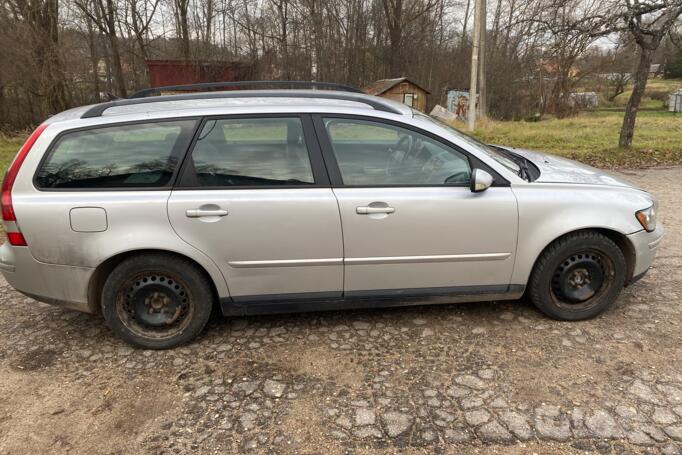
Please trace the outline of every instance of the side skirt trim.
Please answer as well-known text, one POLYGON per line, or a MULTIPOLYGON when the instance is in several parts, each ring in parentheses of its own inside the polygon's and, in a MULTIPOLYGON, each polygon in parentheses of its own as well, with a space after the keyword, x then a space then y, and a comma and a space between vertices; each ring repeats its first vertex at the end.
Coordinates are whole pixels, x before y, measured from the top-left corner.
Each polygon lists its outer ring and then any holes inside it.
POLYGON ((350 291, 343 295, 339 292, 306 293, 300 294, 284 294, 228 297, 220 299, 221 310, 225 316, 239 316, 340 310, 349 309, 364 309, 468 302, 519 299, 525 291, 525 285, 491 285, 489 286, 472 286, 382 290, 374 291, 350 291))

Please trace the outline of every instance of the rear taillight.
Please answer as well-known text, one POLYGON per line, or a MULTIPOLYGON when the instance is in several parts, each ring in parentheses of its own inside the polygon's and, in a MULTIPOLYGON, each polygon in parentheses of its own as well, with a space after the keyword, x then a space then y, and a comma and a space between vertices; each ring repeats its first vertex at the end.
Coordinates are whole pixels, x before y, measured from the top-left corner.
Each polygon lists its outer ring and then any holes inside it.
POLYGON ((29 137, 18 152, 6 173, 1 187, 0 200, 1 212, 3 221, 8 222, 14 222, 15 226, 11 227, 4 223, 7 230, 7 237, 10 244, 16 246, 26 246, 26 241, 16 225, 16 215, 14 211, 11 192, 20 168, 29 152, 36 141, 48 125, 42 123, 29 137))
POLYGON ((7 238, 10 244, 14 246, 27 246, 26 240, 21 232, 7 232, 7 238))

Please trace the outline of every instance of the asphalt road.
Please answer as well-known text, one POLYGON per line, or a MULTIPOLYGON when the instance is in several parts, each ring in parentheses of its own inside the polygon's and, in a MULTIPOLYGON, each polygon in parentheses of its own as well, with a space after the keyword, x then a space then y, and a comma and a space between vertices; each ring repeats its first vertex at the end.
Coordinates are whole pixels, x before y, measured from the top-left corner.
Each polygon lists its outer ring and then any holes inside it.
POLYGON ((627 171, 625 176, 656 194, 660 200, 660 217, 668 232, 650 275, 626 290, 612 308, 597 319, 572 324, 545 319, 526 302, 458 304, 442 306, 213 320, 199 341, 177 350, 160 352, 133 350, 113 336, 100 318, 40 304, 13 291, 2 279, 0 285, 0 454, 45 453, 259 453, 567 453, 591 451, 606 453, 682 453, 682 203, 682 168, 627 171))

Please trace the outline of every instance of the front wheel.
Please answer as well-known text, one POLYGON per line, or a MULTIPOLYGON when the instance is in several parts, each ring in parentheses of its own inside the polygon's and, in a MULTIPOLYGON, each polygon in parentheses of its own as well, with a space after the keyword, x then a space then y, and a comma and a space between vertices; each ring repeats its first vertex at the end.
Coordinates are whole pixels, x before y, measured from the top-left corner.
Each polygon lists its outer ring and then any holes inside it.
POLYGON ((579 320, 591 318, 599 314, 609 307, 616 299, 624 286, 626 274, 626 262, 622 251, 612 240, 600 233, 591 231, 584 231, 570 234, 558 239, 543 251, 532 272, 529 284, 529 297, 536 307, 548 316, 560 320, 579 320))
POLYGON ((102 310, 104 318, 116 335, 135 346, 148 349, 167 349, 187 343, 202 331, 210 316, 214 299, 211 285, 207 277, 193 264, 181 258, 162 254, 146 254, 125 259, 111 272, 104 285, 102 295, 102 310))

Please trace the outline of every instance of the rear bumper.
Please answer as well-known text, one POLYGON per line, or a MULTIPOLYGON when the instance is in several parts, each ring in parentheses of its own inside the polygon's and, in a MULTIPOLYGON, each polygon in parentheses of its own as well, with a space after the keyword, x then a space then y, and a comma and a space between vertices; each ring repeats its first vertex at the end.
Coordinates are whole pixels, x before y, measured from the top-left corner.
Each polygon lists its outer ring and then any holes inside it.
POLYGON ((656 229, 652 232, 648 232, 644 230, 631 234, 627 236, 634 248, 635 254, 635 262, 632 276, 631 283, 643 277, 650 267, 654 259, 663 238, 663 226, 659 223, 656 229))
POLYGON ((39 301, 85 312, 93 312, 88 303, 88 287, 90 279, 95 269, 43 263, 35 260, 27 247, 13 247, 6 242, 0 248, 0 271, 10 285, 20 292, 39 301))

